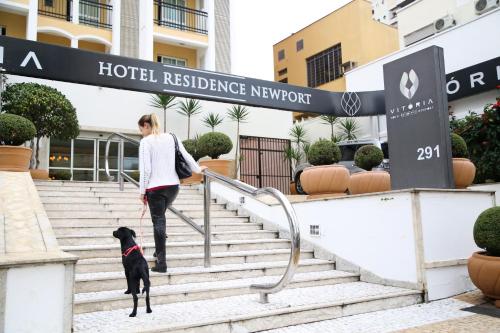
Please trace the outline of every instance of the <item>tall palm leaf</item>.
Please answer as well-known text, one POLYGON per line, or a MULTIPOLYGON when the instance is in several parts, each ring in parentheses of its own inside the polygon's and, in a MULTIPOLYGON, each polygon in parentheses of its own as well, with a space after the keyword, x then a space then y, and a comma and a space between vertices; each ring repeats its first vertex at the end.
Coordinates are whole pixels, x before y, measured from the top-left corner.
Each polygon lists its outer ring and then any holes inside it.
POLYGON ((178 113, 183 115, 187 117, 188 119, 188 139, 190 139, 190 125, 191 117, 198 114, 202 112, 202 107, 199 101, 194 99, 185 99, 187 100, 181 102, 180 105, 179 109, 177 111, 178 113))
POLYGON ((333 139, 334 135, 334 126, 337 122, 338 121, 338 117, 331 115, 323 115, 319 117, 322 121, 322 124, 330 125, 331 129, 331 136, 333 139))
POLYGON ((294 148, 294 147, 289 146, 285 148, 284 153, 284 159, 289 161, 293 170, 298 165, 302 158, 302 153, 298 148, 294 148))
POLYGON ((342 133, 343 139, 346 140, 356 140, 360 130, 359 125, 355 119, 351 118, 346 118, 342 120, 341 120, 339 124, 339 127, 342 133))
POLYGON ((305 129, 302 125, 297 124, 293 126, 289 133, 289 134, 293 139, 294 142, 298 145, 307 141, 306 138, 307 133, 305 129))
POLYGON ((239 139, 240 127, 240 123, 245 123, 249 115, 249 111, 247 107, 239 105, 232 105, 227 111, 227 116, 233 121, 237 122, 236 146, 235 159, 235 174, 237 177, 240 164, 240 160, 238 159, 239 147, 239 139))
POLYGON ((150 106, 163 110, 164 125, 163 128, 164 132, 166 132, 166 110, 172 108, 178 104, 175 100, 175 98, 177 97, 166 94, 154 94, 156 95, 151 95, 150 106))
POLYGON ((211 128, 212 130, 213 133, 214 131, 216 126, 220 125, 223 121, 224 117, 222 117, 218 114, 214 113, 209 113, 203 120, 203 122, 206 126, 211 128))

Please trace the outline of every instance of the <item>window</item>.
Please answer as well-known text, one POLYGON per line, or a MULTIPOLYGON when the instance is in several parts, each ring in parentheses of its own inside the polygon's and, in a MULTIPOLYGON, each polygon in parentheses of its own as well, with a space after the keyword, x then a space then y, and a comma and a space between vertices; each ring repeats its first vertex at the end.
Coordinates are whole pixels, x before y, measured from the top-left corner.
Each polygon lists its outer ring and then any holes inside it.
POLYGON ((48 7, 53 7, 53 0, 45 0, 44 3, 45 6, 48 7))
POLYGON ((279 76, 283 76, 283 75, 287 74, 287 68, 283 68, 285 69, 280 70, 278 73, 279 76))
POLYGON ((301 40, 297 41, 296 46, 296 48, 297 52, 302 50, 304 47, 304 42, 302 38, 301 40))
POLYGON ((284 59, 285 57, 285 50, 280 50, 278 53, 278 60, 280 61, 284 59))
POLYGON ((334 46, 311 57, 307 59, 307 66, 308 86, 313 88, 337 79, 342 76, 342 71, 341 66, 342 62, 341 51, 341 43, 334 46))
POLYGON ((6 35, 6 27, 4 26, 0 26, 0 35, 6 35))
POLYGON ((288 78, 285 78, 281 80, 278 82, 284 83, 288 83, 288 78))
POLYGON ((167 4, 162 6, 161 13, 162 17, 161 18, 162 21, 166 22, 167 26, 178 28, 185 26, 186 18, 186 12, 177 7, 186 7, 186 0, 167 0, 162 3, 167 4))
POLYGON ((182 67, 187 67, 187 60, 183 59, 176 58, 167 56, 158 56, 158 62, 160 62, 164 64, 182 67))

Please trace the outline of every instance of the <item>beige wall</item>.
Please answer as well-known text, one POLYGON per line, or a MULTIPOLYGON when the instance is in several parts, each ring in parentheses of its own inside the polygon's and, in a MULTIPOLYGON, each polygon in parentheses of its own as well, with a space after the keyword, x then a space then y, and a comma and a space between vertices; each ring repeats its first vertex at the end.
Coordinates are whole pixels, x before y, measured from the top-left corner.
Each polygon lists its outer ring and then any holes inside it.
POLYGON ((52 35, 44 33, 38 33, 37 36, 37 41, 50 44, 68 47, 71 47, 71 40, 67 38, 60 36, 52 35))
POLYGON ((106 40, 111 43, 112 41, 112 33, 110 29, 98 28, 81 24, 74 24, 61 19, 54 18, 42 15, 38 15, 38 27, 51 27, 59 29, 67 32, 77 37, 84 35, 90 35, 100 37, 106 40))
POLYGON ((8 36, 19 38, 26 38, 26 17, 24 16, 0 11, 0 26, 5 26, 7 35, 8 36))
POLYGON ((157 56, 168 56, 180 59, 184 59, 187 60, 187 67, 193 68, 197 68, 197 54, 196 50, 173 45, 154 42, 154 61, 157 61, 157 56))
POLYGON ((93 42, 81 40, 78 43, 78 47, 79 49, 91 51, 104 53, 106 52, 106 48, 104 44, 101 44, 93 42))

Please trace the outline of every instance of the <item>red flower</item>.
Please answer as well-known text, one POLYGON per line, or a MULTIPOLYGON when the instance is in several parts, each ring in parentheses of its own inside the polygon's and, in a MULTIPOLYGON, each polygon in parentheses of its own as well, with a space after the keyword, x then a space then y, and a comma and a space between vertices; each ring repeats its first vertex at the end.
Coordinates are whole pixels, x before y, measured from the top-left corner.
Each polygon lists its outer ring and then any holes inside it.
POLYGON ((496 89, 500 89, 500 85, 498 85, 497 84, 496 89))

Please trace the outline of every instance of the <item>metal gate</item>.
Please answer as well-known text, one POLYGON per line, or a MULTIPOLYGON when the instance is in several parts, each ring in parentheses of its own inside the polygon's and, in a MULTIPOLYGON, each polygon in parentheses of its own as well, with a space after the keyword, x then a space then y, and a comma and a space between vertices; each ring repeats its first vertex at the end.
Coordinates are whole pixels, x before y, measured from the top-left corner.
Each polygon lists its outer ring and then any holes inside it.
POLYGON ((290 194, 291 166, 289 161, 284 158, 284 152, 286 148, 290 146, 290 140, 283 139, 249 136, 240 136, 240 150, 241 156, 240 177, 241 181, 256 187, 272 187, 277 189, 286 194, 290 194))

